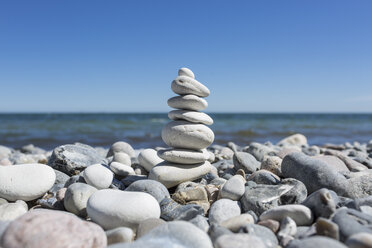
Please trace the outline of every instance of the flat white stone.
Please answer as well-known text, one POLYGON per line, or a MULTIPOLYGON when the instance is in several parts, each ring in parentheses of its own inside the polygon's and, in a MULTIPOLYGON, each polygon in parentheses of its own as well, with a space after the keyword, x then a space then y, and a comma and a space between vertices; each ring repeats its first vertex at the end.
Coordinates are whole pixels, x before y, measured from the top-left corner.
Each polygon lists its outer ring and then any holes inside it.
POLYGON ((186 76, 191 78, 195 78, 195 77, 194 73, 189 69, 184 67, 182 68, 180 68, 178 72, 178 75, 181 76, 186 76))
POLYGON ((164 185, 168 188, 173 187, 183 182, 196 180, 196 179, 200 178, 206 174, 211 171, 211 165, 207 160, 206 162, 192 165, 178 164, 167 162, 166 161, 153 167, 149 174, 148 178, 154 180, 158 181, 164 185))
POLYGON ((95 164, 90 166, 89 166, 84 170, 83 175, 84 178, 87 183, 88 184, 98 189, 103 189, 108 188, 111 184, 113 179, 113 175, 112 171, 100 164, 95 164))
POLYGON ((208 125, 212 125, 213 123, 213 119, 208 115, 202 112, 193 111, 183 110, 173 110, 168 113, 168 117, 172 120, 183 120, 188 121, 194 123, 198 123, 208 125))
POLYGON ((185 95, 189 94, 196 95, 200 97, 205 97, 209 96, 210 92, 210 90, 205 86, 196 80, 190 77, 186 76, 179 76, 172 82, 171 87, 174 93, 181 95, 185 95))
POLYGON ((164 160, 160 158, 157 154, 157 151, 153 149, 145 149, 139 154, 138 158, 139 164, 147 170, 145 171, 150 171, 154 166, 164 161, 164 160))
POLYGON ((173 108, 180 109, 190 110, 199 111, 203 110, 208 107, 208 104, 206 100, 195 95, 189 95, 178 96, 168 99, 168 105, 173 108))
POLYGON ((30 201, 38 198, 44 195, 53 185, 56 179, 56 175, 53 169, 49 166, 42 164, 19 164, 21 165, 0 166, 0 197, 10 201, 22 200, 26 201, 30 201))
POLYGON ((148 193, 124 191, 109 189, 105 189, 103 190, 99 190, 90 197, 87 204, 87 211, 88 215, 94 222, 98 224, 106 230, 108 230, 119 227, 128 227, 136 230, 141 221, 151 218, 160 218, 160 207, 156 199, 148 193))
POLYGON ((131 166, 117 162, 113 162, 110 164, 110 168, 116 175, 121 176, 135 175, 135 171, 134 170, 131 166))
POLYGON ((172 121, 165 126, 162 130, 162 139, 168 146, 176 148, 184 148, 188 149, 199 150, 207 147, 213 143, 214 139, 214 134, 212 130, 206 126, 201 124, 197 124, 191 123, 184 121, 172 121))
POLYGON ((175 163, 186 164, 195 164, 204 162, 208 160, 209 156, 209 152, 205 149, 201 150, 178 149, 177 149, 163 149, 158 151, 158 156, 165 160, 169 162, 175 163))
POLYGON ((261 220, 273 219, 274 220, 280 221, 287 216, 292 218, 296 223, 299 226, 304 226, 311 225, 313 222, 313 215, 310 209, 307 207, 303 205, 296 204, 293 204, 289 205, 284 205, 275 207, 266 211, 261 214, 260 219, 261 220))

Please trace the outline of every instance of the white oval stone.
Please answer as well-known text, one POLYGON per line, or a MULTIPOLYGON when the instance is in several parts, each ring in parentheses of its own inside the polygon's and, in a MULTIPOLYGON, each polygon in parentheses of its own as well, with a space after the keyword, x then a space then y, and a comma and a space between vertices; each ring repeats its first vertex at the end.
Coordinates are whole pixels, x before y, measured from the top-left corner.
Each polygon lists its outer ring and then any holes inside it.
POLYGON ((211 170, 211 165, 207 160, 206 162, 192 165, 178 164, 166 162, 161 163, 154 167, 152 169, 149 174, 148 178, 154 180, 158 181, 164 185, 168 188, 175 186, 183 182, 196 180, 196 179, 200 178, 206 174, 211 170))
POLYGON ((110 168, 116 175, 121 176, 135 175, 135 171, 134 170, 131 166, 117 162, 113 162, 110 164, 110 168))
POLYGON ((148 193, 124 191, 109 189, 104 190, 99 190, 90 197, 87 204, 87 212, 89 217, 95 222, 105 229, 108 230, 119 227, 128 227, 136 230, 141 221, 151 218, 160 218, 160 207, 156 199, 148 193))
POLYGON ((130 166, 131 166, 131 160, 130 156, 126 153, 122 152, 117 152, 115 153, 114 153, 113 157, 112 162, 118 162, 122 164, 124 164, 130 166))
POLYGON ((181 76, 186 76, 191 78, 195 78, 195 77, 194 73, 189 69, 184 67, 182 68, 180 68, 178 72, 178 75, 181 76))
POLYGON ((168 117, 172 120, 183 120, 188 121, 194 123, 199 123, 207 125, 212 125, 213 123, 213 119, 208 115, 202 112, 193 111, 183 110, 173 110, 168 113, 168 117))
POLYGON ((21 165, 0 166, 0 197, 10 201, 22 200, 26 201, 30 201, 38 198, 44 195, 53 185, 55 181, 56 177, 54 170, 50 167, 46 165, 42 164, 19 164, 21 165))
POLYGON ((178 149, 177 149, 163 149, 158 151, 158 156, 165 160, 169 162, 175 163, 186 164, 195 164, 204 162, 208 160, 209 156, 209 152, 205 149, 201 150, 178 149))
POLYGON ((143 167, 148 171, 149 171, 156 165, 164 161, 164 160, 160 158, 157 154, 157 151, 153 149, 146 149, 142 151, 141 152, 138 157, 139 164, 143 167))
POLYGON ((95 164, 90 166, 89 166, 84 170, 83 175, 84 178, 87 183, 88 184, 98 189, 103 189, 108 188, 111 184, 113 180, 113 173, 107 168, 100 164, 95 164))
POLYGON ((207 101, 195 95, 184 95, 182 96, 178 96, 168 99, 168 105, 173 108, 179 109, 192 110, 199 111, 203 110, 208 107, 208 105, 207 101))
POLYGON ((296 223, 299 226, 307 226, 312 224, 313 222, 313 215, 310 209, 307 207, 303 205, 295 204, 292 204, 288 205, 284 205, 275 207, 266 211, 261 214, 260 219, 261 220, 273 219, 274 220, 280 221, 287 216, 292 218, 296 223))
POLYGON ((11 221, 28 212, 28 207, 26 203, 24 202, 21 203, 17 201, 18 202, 12 203, 7 203, 0 205, 0 222, 3 221, 11 221))
POLYGON ((192 78, 185 76, 179 76, 172 82, 171 87, 174 93, 181 95, 185 95, 189 94, 196 95, 200 97, 205 97, 209 96, 210 92, 208 88, 196 80, 192 78))
POLYGON ((212 144, 214 140, 214 134, 212 130, 206 126, 201 124, 197 124, 191 123, 184 121, 172 121, 165 126, 162 130, 162 139, 168 146, 176 148, 185 148, 189 149, 198 150, 205 148, 212 144))

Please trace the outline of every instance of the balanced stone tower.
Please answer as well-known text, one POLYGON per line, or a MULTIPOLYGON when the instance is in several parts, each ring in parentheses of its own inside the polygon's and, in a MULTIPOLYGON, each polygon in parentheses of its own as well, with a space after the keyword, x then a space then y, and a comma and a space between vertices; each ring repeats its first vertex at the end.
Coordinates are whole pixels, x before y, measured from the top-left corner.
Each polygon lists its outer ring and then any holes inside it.
POLYGON ((168 116, 172 121, 165 126, 162 131, 162 139, 171 148, 158 151, 158 156, 166 161, 153 167, 148 177, 163 183, 168 189, 186 181, 192 181, 202 177, 210 171, 211 165, 208 161, 209 153, 206 148, 214 142, 214 133, 207 125, 213 124, 212 118, 206 114, 199 111, 206 109, 208 105, 207 101, 203 98, 208 96, 210 93, 209 89, 195 79, 194 73, 189 68, 181 68, 178 72, 178 77, 172 83, 171 87, 173 92, 179 95, 168 100, 168 105, 176 110, 169 111, 168 116))

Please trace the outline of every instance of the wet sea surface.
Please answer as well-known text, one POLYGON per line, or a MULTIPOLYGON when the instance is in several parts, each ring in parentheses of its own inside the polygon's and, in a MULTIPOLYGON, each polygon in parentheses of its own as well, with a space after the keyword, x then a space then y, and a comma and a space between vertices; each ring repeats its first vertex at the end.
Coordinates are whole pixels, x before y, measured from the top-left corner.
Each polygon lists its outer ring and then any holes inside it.
MULTIPOLYGON (((129 142, 135 148, 145 148, 159 146, 165 146, 160 136, 162 128, 169 120, 166 113, 110 114, 0 114, 0 145, 17 148, 30 143, 48 150, 62 144, 80 142, 95 146, 109 147, 113 142, 121 140, 129 142)), ((274 143, 287 136, 294 133, 303 133, 308 139, 309 144, 319 145, 327 143, 340 143, 357 141, 362 142, 367 142, 372 139, 372 114, 243 114, 237 113, 233 114, 209 113, 214 120, 214 124, 210 127, 215 132, 215 144, 225 145, 229 140, 241 145, 247 145, 253 141, 261 142, 270 141, 274 143)))

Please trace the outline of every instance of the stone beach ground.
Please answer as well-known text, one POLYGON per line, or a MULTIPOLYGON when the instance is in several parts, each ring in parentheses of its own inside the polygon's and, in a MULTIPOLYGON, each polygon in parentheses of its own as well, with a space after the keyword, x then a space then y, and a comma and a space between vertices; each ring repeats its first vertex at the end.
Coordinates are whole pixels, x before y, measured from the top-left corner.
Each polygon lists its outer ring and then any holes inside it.
POLYGON ((181 68, 178 76, 172 83, 172 90, 179 95, 168 100, 169 106, 177 109, 170 112, 169 117, 172 121, 163 128, 162 137, 168 147, 134 150, 130 144, 122 141, 116 142, 108 149, 78 143, 62 145, 49 152, 29 144, 17 150, 0 145, 0 248, 87 247, 135 248, 140 247, 214 248, 243 247, 261 248, 287 247, 291 248, 372 247, 372 140, 368 143, 309 145, 304 134, 295 134, 285 138, 276 144, 252 142, 246 146, 239 146, 230 141, 226 146, 212 145, 215 136, 209 126, 214 122, 207 114, 199 112, 209 106, 204 97, 209 96, 209 90, 195 79, 194 75, 189 69, 181 68))

